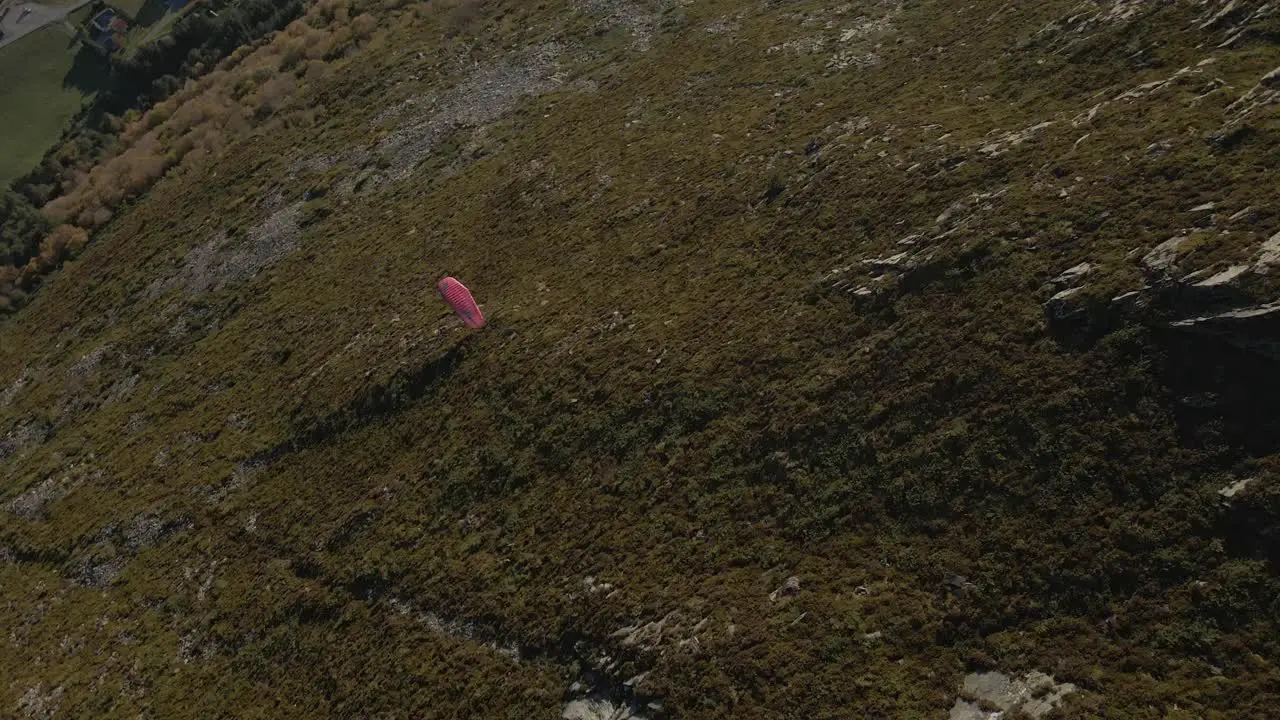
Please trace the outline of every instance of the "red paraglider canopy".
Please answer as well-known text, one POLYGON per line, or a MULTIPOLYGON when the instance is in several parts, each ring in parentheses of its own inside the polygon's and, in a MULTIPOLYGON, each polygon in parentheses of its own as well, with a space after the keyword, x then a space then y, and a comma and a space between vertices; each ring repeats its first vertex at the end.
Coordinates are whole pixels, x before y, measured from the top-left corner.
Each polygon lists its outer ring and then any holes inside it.
POLYGON ((476 329, 484 327, 485 320, 481 311, 469 290, 459 281, 452 277, 444 277, 438 281, 437 288, 440 294, 467 326, 476 329))

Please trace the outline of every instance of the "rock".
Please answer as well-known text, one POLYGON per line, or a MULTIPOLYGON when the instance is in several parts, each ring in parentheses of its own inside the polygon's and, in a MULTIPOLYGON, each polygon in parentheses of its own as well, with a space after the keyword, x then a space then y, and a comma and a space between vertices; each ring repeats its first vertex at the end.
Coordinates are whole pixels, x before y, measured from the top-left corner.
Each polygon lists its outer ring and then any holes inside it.
POLYGON ((1252 483, 1256 481, 1256 478, 1247 478, 1235 482, 1220 489, 1217 493, 1224 498, 1230 499, 1242 492, 1252 483))
POLYGON ((686 617, 677 610, 670 612, 659 620, 627 626, 612 633, 611 637, 620 640, 620 646, 628 648, 633 647, 650 652, 658 651, 661 647, 675 644, 683 646, 698 643, 697 634, 703 631, 710 621, 706 618, 699 619, 686 617))
POLYGON ((61 685, 56 686, 49 692, 45 694, 43 685, 37 684, 26 691, 17 702, 16 708, 25 720, 48 720, 56 716, 64 690, 61 685))
POLYGON ((18 425, 0 438, 0 461, 23 450, 44 443, 48 438, 52 429, 42 421, 34 419, 28 419, 18 425))
POLYGON ((1260 353, 1276 359, 1280 359, 1280 319, 1280 300, 1256 306, 1172 322, 1169 327, 1206 335, 1218 337, 1238 347, 1260 353))
POLYGON ((608 700, 596 698, 590 698, 571 701, 563 708, 561 716, 562 720, 642 720, 639 715, 634 715, 627 706, 618 707, 608 700))
POLYGON ((962 201, 958 201, 947 208, 935 218, 935 225, 941 228, 947 226, 950 221, 957 215, 968 209, 968 205, 962 201))
POLYGON ((1212 202, 1208 202, 1195 207, 1191 208, 1189 212, 1200 212, 1211 211, 1216 208, 1216 203, 1212 202))
POLYGON ((28 489, 8 503, 5 507, 9 512, 19 517, 29 520, 44 520, 47 516, 49 505, 70 493, 80 482, 80 477, 64 476, 60 478, 50 477, 28 489))
POLYGON ((950 575, 943 580, 942 585, 947 591, 957 595, 961 595, 971 589, 977 586, 973 583, 969 582, 965 576, 959 575, 950 575))
POLYGON ((1277 232, 1264 242, 1260 248, 1255 266, 1256 271, 1264 274, 1268 272, 1272 266, 1280 264, 1280 232, 1277 232))
POLYGON ((896 267, 902 264, 908 257, 910 253, 902 252, 885 258, 875 258, 863 260, 863 264, 876 268, 886 269, 896 267))
POLYGON ((1031 671, 1016 680, 1000 672, 972 673, 965 677, 961 692, 973 701, 958 699, 951 711, 950 720, 998 720, 1006 712, 1019 712, 1037 720, 1047 715, 1058 706, 1064 697, 1077 691, 1078 687, 1069 683, 1056 683, 1052 677, 1037 671, 1031 671), (996 707, 1001 712, 987 713, 981 709, 982 704, 996 707))
POLYGON ((1144 256, 1142 262, 1147 269, 1154 272, 1164 273, 1171 269, 1177 260, 1179 248, 1189 239, 1185 236, 1178 236, 1162 242, 1144 256))
POLYGON ((31 380, 32 374, 29 368, 24 367, 17 378, 7 387, 0 391, 0 407, 4 407, 10 404, 13 400, 31 380))
POLYGON ((1110 302, 1113 307, 1120 312, 1122 316, 1132 316, 1137 314, 1146 308, 1149 302, 1145 286, 1142 290, 1138 290, 1127 292, 1112 298, 1110 302))
POLYGON ((961 699, 957 699, 955 704, 950 711, 949 720, 999 720, 1002 716, 1003 712, 988 712, 982 709, 978 704, 961 699))
POLYGON ((1080 316, 1085 310, 1077 296, 1084 287, 1075 287, 1060 291, 1051 297, 1045 304, 1045 311, 1050 323, 1058 322, 1080 316))
POLYGON ((775 602, 780 597, 799 595, 801 584, 799 578, 793 575, 787 579, 783 585, 769 595, 770 602, 775 602))
POLYGON ((1050 281, 1051 284, 1059 288, 1065 288, 1076 287, 1080 285, 1085 277, 1092 271, 1093 267, 1089 262, 1083 262, 1068 269, 1050 281))
POLYGON ((1227 217, 1229 222, 1237 222, 1243 220, 1251 222, 1256 216, 1256 210, 1252 205, 1247 207, 1227 217))
POLYGON ((1193 287, 1202 288, 1214 288, 1230 284, 1250 269, 1249 265, 1234 265, 1204 280, 1194 283, 1193 287))

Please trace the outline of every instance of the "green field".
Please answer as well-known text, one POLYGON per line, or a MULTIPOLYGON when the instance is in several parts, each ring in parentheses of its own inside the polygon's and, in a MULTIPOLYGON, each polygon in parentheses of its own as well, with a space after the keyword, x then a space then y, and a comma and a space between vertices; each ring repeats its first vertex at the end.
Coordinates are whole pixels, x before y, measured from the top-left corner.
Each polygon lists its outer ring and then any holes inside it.
POLYGON ((7 184, 36 165, 44 153, 59 137, 65 124, 80 108, 87 96, 81 89, 64 83, 76 59, 76 50, 63 30, 55 26, 40 30, 0 50, 0 129, 0 183, 7 184))

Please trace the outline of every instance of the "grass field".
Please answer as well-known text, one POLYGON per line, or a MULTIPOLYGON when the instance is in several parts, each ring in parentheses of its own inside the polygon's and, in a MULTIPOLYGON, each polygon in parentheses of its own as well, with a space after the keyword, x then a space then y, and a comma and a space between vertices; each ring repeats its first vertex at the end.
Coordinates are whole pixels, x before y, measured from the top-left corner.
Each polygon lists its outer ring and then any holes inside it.
POLYGON ((60 27, 47 27, 0 50, 0 149, 0 183, 6 184, 30 170, 59 136, 65 123, 75 114, 87 97, 81 89, 63 83, 74 64, 76 51, 66 33, 60 27))

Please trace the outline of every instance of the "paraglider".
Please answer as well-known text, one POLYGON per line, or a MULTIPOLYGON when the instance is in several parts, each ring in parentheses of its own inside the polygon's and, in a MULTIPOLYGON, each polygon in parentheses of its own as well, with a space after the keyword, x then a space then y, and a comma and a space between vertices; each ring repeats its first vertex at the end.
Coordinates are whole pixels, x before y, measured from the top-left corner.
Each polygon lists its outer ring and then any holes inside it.
POLYGON ((440 295, 452 308, 462 321, 469 327, 477 329, 484 327, 485 320, 481 311, 470 291, 458 279, 447 276, 440 279, 437 284, 437 290, 440 295))

